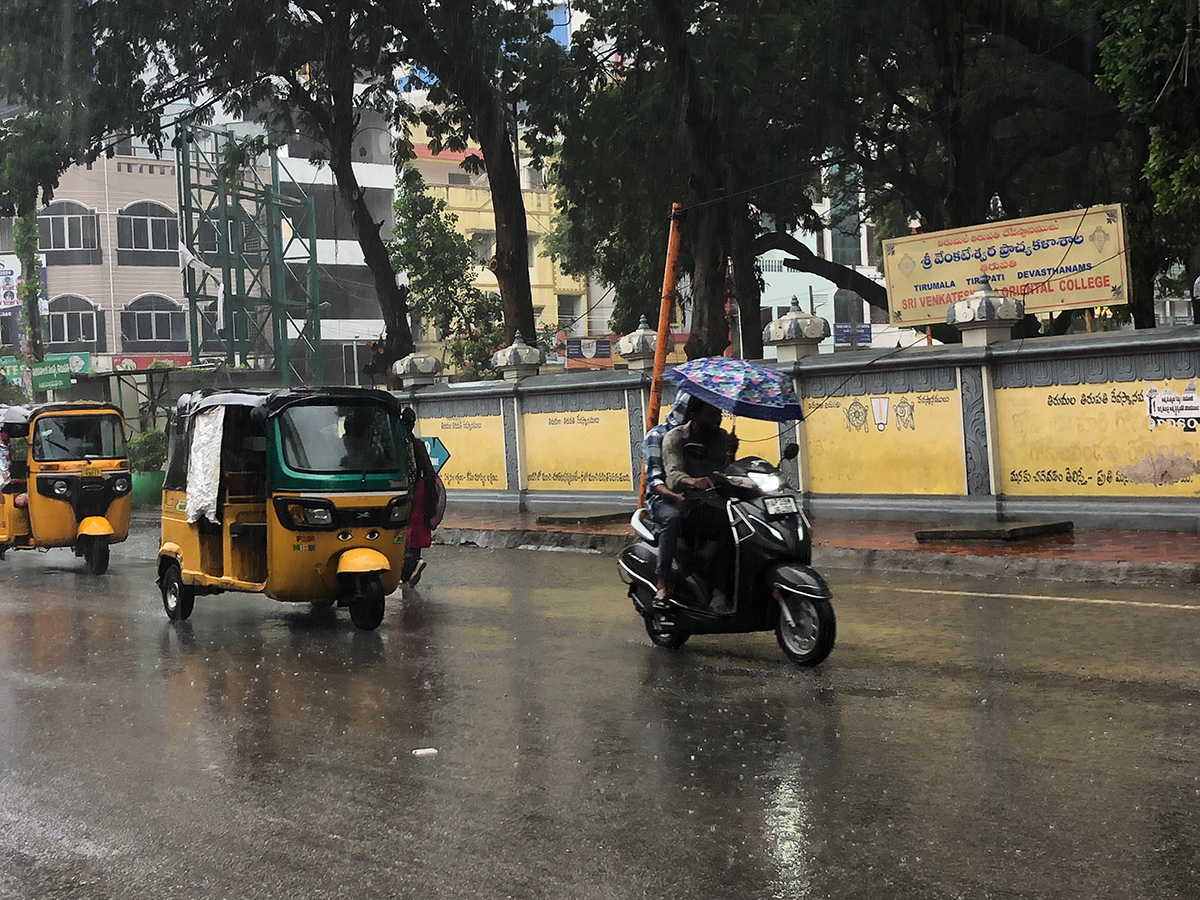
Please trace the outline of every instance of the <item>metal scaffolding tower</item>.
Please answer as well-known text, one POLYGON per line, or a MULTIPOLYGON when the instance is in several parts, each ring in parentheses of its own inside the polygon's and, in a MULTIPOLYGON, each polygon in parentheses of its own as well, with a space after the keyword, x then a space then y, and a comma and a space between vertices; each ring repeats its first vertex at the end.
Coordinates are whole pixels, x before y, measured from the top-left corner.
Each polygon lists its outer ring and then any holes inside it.
POLYGON ((283 386, 323 384, 314 201, 283 169, 273 148, 246 165, 229 166, 236 136, 226 130, 182 125, 176 142, 181 241, 200 263, 184 270, 184 287, 189 303, 190 347, 193 364, 204 357, 224 356, 227 365, 280 370, 283 386))

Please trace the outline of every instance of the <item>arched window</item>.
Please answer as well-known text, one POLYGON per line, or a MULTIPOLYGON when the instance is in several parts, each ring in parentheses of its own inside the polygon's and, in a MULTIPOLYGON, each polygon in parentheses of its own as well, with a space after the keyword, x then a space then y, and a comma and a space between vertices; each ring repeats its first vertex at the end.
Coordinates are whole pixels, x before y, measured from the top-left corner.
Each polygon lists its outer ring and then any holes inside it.
MULTIPOLYGON (((99 250, 97 218, 95 211, 69 199, 52 202, 39 213, 39 250, 50 253, 68 252, 74 254, 99 250)), ((88 258, 57 259, 48 256, 48 260, 69 263, 99 262, 88 258)))
POLYGON ((122 347, 126 352, 143 351, 186 350, 188 346, 184 311, 179 304, 167 297, 155 294, 146 294, 130 302, 121 313, 122 347))
POLYGON ((139 201, 128 206, 117 215, 117 261, 119 265, 177 265, 179 240, 177 215, 169 207, 154 201, 139 201))
POLYGON ((105 348, 103 315, 98 314, 96 307, 84 297, 72 294, 64 294, 50 300, 46 337, 51 349, 58 351, 83 351, 102 352, 105 348))

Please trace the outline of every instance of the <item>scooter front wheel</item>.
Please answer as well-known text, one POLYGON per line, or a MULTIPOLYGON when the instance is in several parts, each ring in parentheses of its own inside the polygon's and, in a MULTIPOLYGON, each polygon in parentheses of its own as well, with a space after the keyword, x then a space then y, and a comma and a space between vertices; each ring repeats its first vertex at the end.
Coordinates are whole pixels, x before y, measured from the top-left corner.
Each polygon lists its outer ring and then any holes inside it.
POLYGON ((683 646, 690 637, 690 633, 671 627, 664 627, 658 617, 653 615, 648 615, 643 618, 649 639, 657 646, 666 649, 677 649, 683 646))
POLYGON ((789 598, 779 602, 779 613, 775 630, 778 643, 786 656, 795 663, 802 666, 815 666, 824 660, 832 650, 836 636, 836 622, 832 604, 825 599, 789 598))

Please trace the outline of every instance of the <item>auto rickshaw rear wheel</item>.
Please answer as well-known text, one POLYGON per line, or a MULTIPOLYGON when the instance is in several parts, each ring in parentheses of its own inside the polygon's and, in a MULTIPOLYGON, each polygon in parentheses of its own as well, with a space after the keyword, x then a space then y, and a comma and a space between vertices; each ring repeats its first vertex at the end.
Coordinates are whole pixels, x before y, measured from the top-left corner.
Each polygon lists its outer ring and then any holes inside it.
POLYGON ((356 578, 354 586, 354 593, 348 604, 352 622, 357 628, 365 630, 374 630, 382 623, 385 606, 385 594, 380 578, 376 575, 363 575, 356 578))
POLYGON ((182 582, 181 569, 177 563, 171 562, 165 567, 160 580, 160 584, 164 608, 169 619, 173 621, 183 621, 189 618, 194 608, 195 596, 194 589, 182 582))
POLYGON ((108 570, 110 555, 110 547, 106 537, 88 537, 83 539, 83 554, 88 570, 95 575, 103 575, 108 570))

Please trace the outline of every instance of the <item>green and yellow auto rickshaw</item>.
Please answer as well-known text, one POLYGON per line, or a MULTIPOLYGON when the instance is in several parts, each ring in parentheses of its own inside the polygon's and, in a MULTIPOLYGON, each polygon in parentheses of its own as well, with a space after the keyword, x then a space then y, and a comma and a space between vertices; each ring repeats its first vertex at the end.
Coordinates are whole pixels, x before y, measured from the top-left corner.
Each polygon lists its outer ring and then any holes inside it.
POLYGON ((166 614, 175 621, 189 618, 197 595, 231 592, 262 593, 278 601, 346 606, 356 627, 369 630, 381 624, 386 598, 400 583, 411 502, 410 432, 394 396, 372 389, 334 388, 266 392, 202 391, 180 397, 169 423, 169 445, 162 499, 158 581, 166 614))
POLYGON ((85 559, 89 571, 100 576, 108 569, 110 545, 125 540, 129 531, 131 479, 123 415, 115 405, 86 401, 6 407, 0 417, 0 452, 6 457, 0 484, 0 560, 8 550, 70 548, 85 559))

